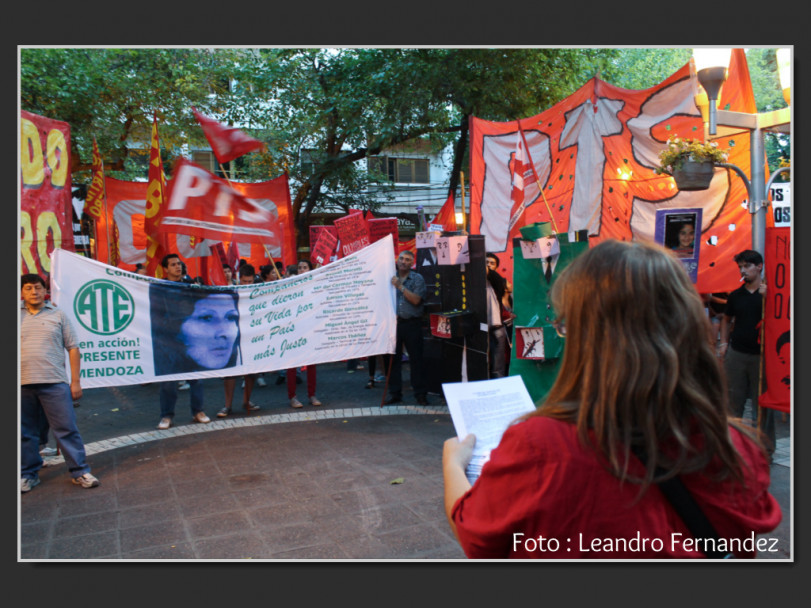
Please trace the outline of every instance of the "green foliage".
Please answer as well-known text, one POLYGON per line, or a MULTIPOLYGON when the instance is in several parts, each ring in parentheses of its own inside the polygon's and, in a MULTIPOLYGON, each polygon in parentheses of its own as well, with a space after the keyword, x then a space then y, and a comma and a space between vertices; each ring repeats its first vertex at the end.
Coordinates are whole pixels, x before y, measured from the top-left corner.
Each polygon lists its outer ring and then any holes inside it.
POLYGON ((641 90, 653 87, 661 82, 688 63, 692 55, 692 48, 624 48, 617 50, 616 57, 608 63, 601 77, 605 81, 619 87, 631 90, 641 90))

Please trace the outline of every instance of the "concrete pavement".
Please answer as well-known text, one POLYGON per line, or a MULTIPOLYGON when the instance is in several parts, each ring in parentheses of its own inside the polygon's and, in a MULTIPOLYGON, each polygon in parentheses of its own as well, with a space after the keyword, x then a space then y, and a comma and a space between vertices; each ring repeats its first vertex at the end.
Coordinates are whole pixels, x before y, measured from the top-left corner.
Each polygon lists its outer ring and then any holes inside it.
MULTIPOLYGON (((101 481, 101 487, 85 490, 71 484, 61 457, 53 458, 40 474, 41 484, 20 498, 18 558, 22 560, 303 560, 446 560, 465 559, 446 522, 442 501, 441 449, 445 439, 455 434, 443 397, 429 394, 430 406, 418 406, 408 391, 403 404, 380 407, 382 388, 364 389, 369 373, 363 370, 348 374, 344 362, 318 366, 318 395, 324 405, 296 410, 289 408, 285 385, 275 385, 276 372, 264 375, 268 386, 255 388, 251 400, 263 408, 252 416, 239 412, 225 419, 215 418, 223 399, 222 380, 203 380, 209 424, 191 423, 187 391, 179 394, 174 427, 160 432, 157 384, 86 390, 76 413, 93 472, 101 481)), ((764 559, 790 558, 790 420, 777 416, 778 449, 772 469, 772 491, 783 507, 783 524, 769 536, 778 538, 778 553, 759 555, 764 559)), ((305 402, 305 385, 298 385, 298 398, 305 402)), ((233 402, 242 403, 239 386, 233 402)))

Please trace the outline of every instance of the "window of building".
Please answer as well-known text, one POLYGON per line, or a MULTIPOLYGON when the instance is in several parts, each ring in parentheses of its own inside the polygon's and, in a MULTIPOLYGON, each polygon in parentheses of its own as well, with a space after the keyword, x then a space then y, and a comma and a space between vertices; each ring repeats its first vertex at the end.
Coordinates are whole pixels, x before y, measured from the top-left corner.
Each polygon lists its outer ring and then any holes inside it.
POLYGON ((368 158, 368 168, 370 172, 380 174, 388 177, 388 179, 396 183, 409 183, 428 184, 430 175, 429 164, 429 159, 397 158, 385 156, 377 156, 368 158))
POLYGON ((191 156, 192 162, 202 167, 219 177, 226 177, 212 150, 193 150, 191 156))

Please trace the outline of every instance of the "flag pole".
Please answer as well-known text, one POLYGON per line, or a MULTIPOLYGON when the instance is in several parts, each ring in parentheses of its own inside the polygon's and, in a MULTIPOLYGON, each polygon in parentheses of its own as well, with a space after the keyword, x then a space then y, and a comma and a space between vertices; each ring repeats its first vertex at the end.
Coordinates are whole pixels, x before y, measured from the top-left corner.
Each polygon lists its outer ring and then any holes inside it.
POLYGON ((523 129, 521 126, 520 121, 517 121, 519 131, 527 156, 533 175, 534 176, 542 198, 549 213, 551 223, 552 223, 554 232, 557 234, 558 230, 555 220, 548 202, 545 196, 543 187, 542 186, 538 175, 535 169, 530 153, 523 129))
POLYGON ((466 231, 467 222, 467 218, 465 208, 465 191, 464 172, 460 172, 461 198, 462 222, 462 230, 466 231))

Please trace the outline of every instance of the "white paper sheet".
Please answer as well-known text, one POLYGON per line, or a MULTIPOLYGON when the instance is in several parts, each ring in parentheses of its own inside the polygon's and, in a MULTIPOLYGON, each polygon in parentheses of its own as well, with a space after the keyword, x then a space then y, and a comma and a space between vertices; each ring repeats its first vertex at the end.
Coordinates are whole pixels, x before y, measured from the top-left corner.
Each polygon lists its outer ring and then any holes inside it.
POLYGON ((461 439, 472 433, 476 438, 472 459, 466 471, 468 479, 472 485, 478 477, 484 464, 489 460, 490 453, 498 444, 505 430, 516 418, 535 410, 535 406, 520 376, 510 376, 503 378, 472 382, 446 383, 442 385, 444 394, 457 435, 461 439))

